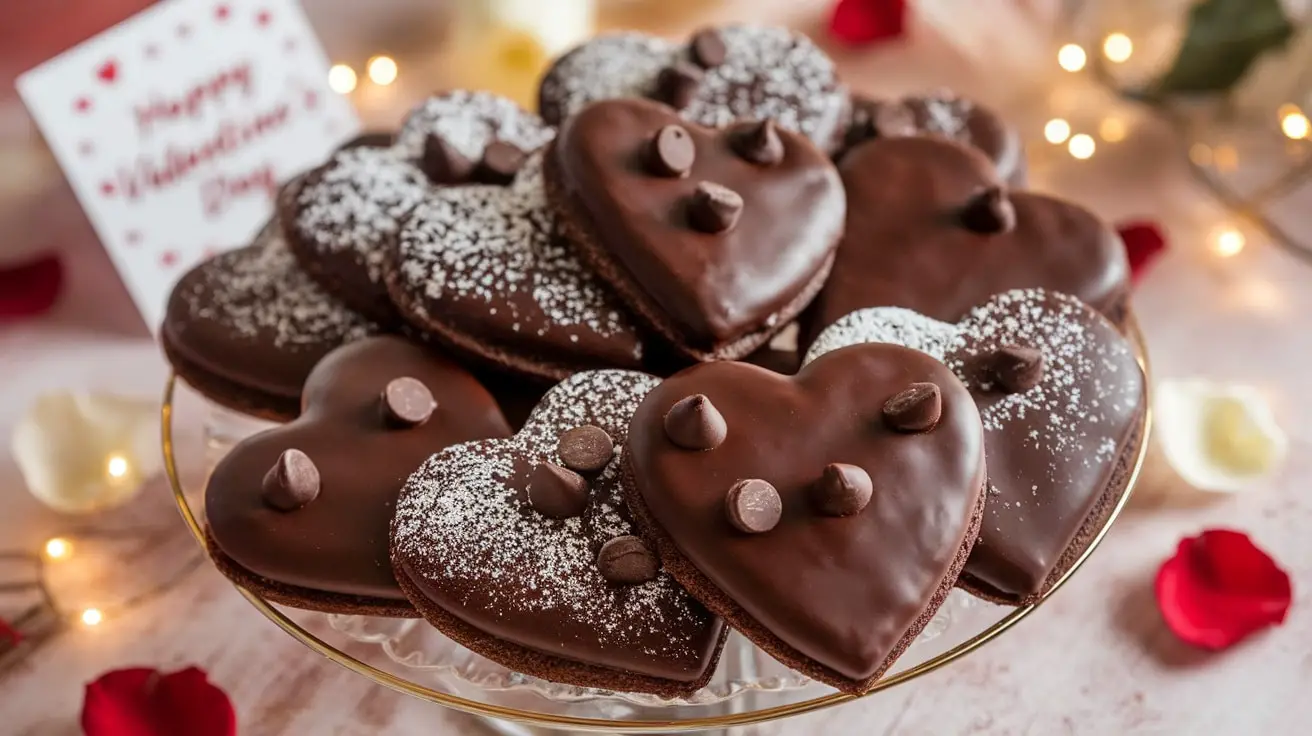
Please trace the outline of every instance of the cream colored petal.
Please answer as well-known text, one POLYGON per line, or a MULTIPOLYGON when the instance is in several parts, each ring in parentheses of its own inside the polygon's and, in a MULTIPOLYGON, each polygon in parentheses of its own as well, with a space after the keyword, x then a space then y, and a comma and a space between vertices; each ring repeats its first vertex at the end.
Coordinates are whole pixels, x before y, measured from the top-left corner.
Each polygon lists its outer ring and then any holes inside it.
POLYGON ((1199 379, 1161 382, 1156 388, 1155 410, 1157 439, 1169 464, 1188 483, 1199 490, 1228 493, 1247 490, 1279 469, 1287 452, 1288 439, 1276 421, 1269 405, 1257 389, 1247 385, 1215 383, 1199 379))

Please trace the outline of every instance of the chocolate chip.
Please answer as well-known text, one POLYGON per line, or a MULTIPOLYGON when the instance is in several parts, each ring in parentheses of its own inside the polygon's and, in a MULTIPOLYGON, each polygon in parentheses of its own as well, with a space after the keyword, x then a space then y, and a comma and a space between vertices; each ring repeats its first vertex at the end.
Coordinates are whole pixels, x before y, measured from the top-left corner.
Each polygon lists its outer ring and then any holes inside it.
POLYGON ((1016 215, 1014 207, 1003 187, 994 185, 981 191, 971 198, 961 210, 959 216, 961 224, 970 231, 981 234, 997 234, 1011 231, 1016 225, 1016 215))
POLYGON ((281 511, 291 511, 299 508, 314 500, 320 492, 320 476, 316 466, 305 453, 297 449, 289 449, 284 451, 264 477, 262 485, 262 496, 266 504, 281 511))
POLYGON ((468 182, 475 165, 439 135, 431 133, 425 137, 423 151, 419 163, 421 169, 432 183, 440 185, 452 185, 468 182))
POLYGON ((613 457, 614 447, 611 437, 601 428, 590 425, 584 425, 564 431, 558 438, 558 453, 566 467, 581 473, 594 473, 603 469, 613 457))
POLYGON ((527 158, 527 153, 510 144, 500 141, 494 141, 485 148, 483 156, 474 170, 473 177, 475 181, 486 184, 507 185, 511 183, 527 158))
POLYGON ((748 533, 761 533, 773 529, 781 518, 782 510, 782 501, 775 487, 766 481, 758 479, 747 479, 736 482, 729 490, 725 498, 726 513, 729 521, 736 529, 748 533))
POLYGON ((656 98, 676 109, 680 110, 688 106, 696 96, 704 73, 700 68, 684 61, 677 61, 673 65, 663 68, 658 74, 655 93, 656 98))
POLYGON ((692 37, 690 43, 691 56, 696 63, 705 69, 717 66, 723 63, 727 56, 727 49, 723 38, 719 32, 711 27, 697 31, 692 37))
POLYGON ((772 119, 766 119, 737 132, 732 139, 732 144, 736 153, 746 160, 759 165, 770 166, 778 164, 784 158, 784 146, 772 119))
POLYGON ((561 519, 580 516, 586 508, 589 490, 587 482, 582 476, 575 472, 550 462, 540 462, 534 467, 527 490, 530 505, 539 513, 550 518, 561 519))
POLYGON ((942 408, 941 389, 933 382, 917 382, 886 400, 882 411, 885 422, 893 429, 904 432, 916 433, 929 431, 937 424, 941 416, 942 408))
POLYGON ((992 379, 1005 393, 1018 393, 1027 391, 1037 386, 1044 376, 1044 365, 1042 353, 1036 349, 1022 346, 1008 345, 997 350, 990 356, 989 365, 992 379))
POLYGON ((599 552, 596 563, 601 575, 609 582, 626 585, 638 585, 655 579, 659 571, 659 564, 657 558, 643 541, 637 537, 628 535, 613 538, 604 543, 599 552))
POLYGON ((649 170, 656 175, 669 177, 685 177, 691 169, 696 155, 694 143, 687 130, 677 124, 663 126, 652 139, 649 145, 647 160, 649 170))
POLYGON ((437 407, 437 403, 428 387, 423 382, 411 377, 398 377, 388 382, 382 392, 382 405, 386 419, 395 426, 408 428, 420 425, 427 421, 437 407))
POLYGON ((727 426, 724 418, 705 395, 697 394, 683 398, 674 404, 664 417, 664 428, 667 435, 674 444, 687 450, 709 450, 718 447, 727 437, 727 426))
POLYGON ((724 232, 734 227, 742 211, 744 204, 740 194, 726 187, 712 182, 699 182, 688 205, 688 218, 691 225, 699 231, 711 234, 724 232))
POLYGON ((920 133, 915 114, 904 102, 881 102, 876 105, 871 112, 868 124, 871 137, 887 138, 915 136, 920 133))
POLYGON ((840 517, 853 515, 863 510, 870 501, 873 490, 873 483, 868 473, 859 466, 842 463, 832 463, 825 467, 820 481, 811 487, 812 499, 817 509, 826 515, 840 517))

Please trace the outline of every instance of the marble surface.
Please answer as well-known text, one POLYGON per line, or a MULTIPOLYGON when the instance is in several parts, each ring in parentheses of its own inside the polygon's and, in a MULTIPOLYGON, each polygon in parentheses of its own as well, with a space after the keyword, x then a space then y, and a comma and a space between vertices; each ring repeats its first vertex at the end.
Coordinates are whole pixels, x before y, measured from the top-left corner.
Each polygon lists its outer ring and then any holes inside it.
MULTIPOLYGON (((1232 220, 1188 174, 1183 152, 1168 130, 1134 109, 1118 110, 1131 122, 1125 141, 1103 145, 1089 161, 1079 161, 1041 142, 1042 108, 1017 109, 1030 144, 1034 187, 1078 199, 1113 221, 1149 216, 1165 225, 1173 247, 1142 282, 1133 301, 1148 342, 1156 378, 1201 376, 1255 384, 1270 398, 1291 440, 1290 460, 1279 475, 1244 495, 1201 498, 1156 466, 1101 548, 1067 586, 1012 632, 956 665, 861 702, 745 732, 775 736, 811 734, 1067 734, 1305 734, 1312 715, 1312 607, 1306 584, 1312 572, 1312 497, 1305 486, 1312 475, 1312 390, 1305 361, 1312 355, 1312 266, 1247 230, 1247 248, 1228 259, 1209 250, 1209 235, 1232 220), (1179 643, 1163 626, 1152 599, 1151 577, 1180 537, 1215 525, 1246 530, 1289 569, 1297 598, 1286 624, 1219 655, 1202 653, 1179 643)), ((21 663, 0 672, 0 730, 16 734, 75 734, 83 684, 106 669, 139 664, 175 669, 195 662, 232 695, 244 734, 486 733, 473 719, 389 692, 326 662, 283 634, 246 603, 218 573, 204 565, 162 596, 94 628, 74 627, 37 645, 21 663)), ((7 447, 10 430, 35 393, 78 386, 153 396, 161 387, 167 367, 67 193, 56 191, 45 206, 61 226, 70 274, 67 293, 54 313, 38 321, 0 326, 0 434, 7 447)), ((970 71, 929 40, 902 48, 841 54, 841 64, 856 86, 886 93, 951 82, 970 89, 970 71)), ((0 547, 36 550, 44 540, 78 524, 46 510, 26 494, 11 457, 0 451, 0 547)), ((112 515, 111 524, 177 530, 135 554, 124 573, 129 580, 167 573, 159 559, 185 555, 189 548, 162 483, 155 483, 130 507, 112 515)), ((180 426, 181 441, 197 441, 199 426, 180 426)))

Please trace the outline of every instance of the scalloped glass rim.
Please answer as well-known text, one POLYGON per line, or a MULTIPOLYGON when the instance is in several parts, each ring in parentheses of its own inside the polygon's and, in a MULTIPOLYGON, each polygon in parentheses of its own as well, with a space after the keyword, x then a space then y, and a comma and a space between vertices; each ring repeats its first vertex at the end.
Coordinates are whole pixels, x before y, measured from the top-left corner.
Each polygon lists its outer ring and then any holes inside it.
MULTIPOLYGON (((436 682, 431 686, 416 682, 416 676, 433 670, 412 668, 403 677, 376 666, 327 642, 260 597, 234 583, 234 587, 269 620, 312 650, 337 664, 393 690, 469 714, 529 725, 612 733, 685 732, 750 725, 769 722, 830 707, 856 698, 814 684, 802 685, 799 677, 796 687, 772 689, 739 687, 713 705, 738 702, 743 694, 769 692, 807 695, 821 687, 814 697, 793 702, 775 702, 760 707, 734 708, 728 712, 687 714, 686 702, 660 701, 656 705, 634 702, 633 695, 588 691, 578 700, 539 697, 538 703, 582 703, 602 705, 586 715, 553 712, 540 708, 525 708, 482 701, 453 693, 451 683, 436 682), (614 695, 630 696, 627 701, 614 695)), ((953 637, 939 635, 916 643, 907 653, 925 644, 948 648, 924 661, 912 665, 905 654, 891 672, 862 697, 867 697, 948 665, 968 655, 1005 632, 1036 609, 1043 601, 1011 610, 985 605, 953 606, 951 597, 947 607, 978 611, 1003 610, 1006 614, 973 636, 954 645, 945 641, 953 637)), ((1127 488, 1105 524, 1065 576, 1059 579, 1043 600, 1050 597, 1073 576, 1102 541, 1135 490, 1148 448, 1152 422, 1152 375, 1142 335, 1131 314, 1123 325, 1147 378, 1148 393, 1137 455, 1127 488)), ((172 434, 173 404, 177 375, 170 373, 164 388, 161 412, 161 442, 167 477, 181 516, 199 544, 204 545, 204 535, 179 476, 172 434)), ((535 697, 545 695, 530 682, 535 679, 519 675, 505 680, 509 687, 501 691, 479 687, 480 693, 524 691, 535 697)), ((378 633, 361 632, 373 644, 379 644, 378 633)), ((728 646, 719 668, 724 669, 731 658, 728 646)), ((400 666, 407 655, 400 655, 400 662, 387 653, 389 662, 400 666)), ((352 626, 336 620, 332 626, 352 626)), ((966 595, 954 590, 953 596, 966 595)))

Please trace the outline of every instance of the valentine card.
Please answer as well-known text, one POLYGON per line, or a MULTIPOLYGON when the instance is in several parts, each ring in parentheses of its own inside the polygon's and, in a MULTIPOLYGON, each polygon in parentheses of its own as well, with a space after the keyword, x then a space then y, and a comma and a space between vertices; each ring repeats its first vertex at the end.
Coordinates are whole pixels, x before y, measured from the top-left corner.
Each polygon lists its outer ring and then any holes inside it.
POLYGON ((16 85, 151 328, 159 324, 172 283, 196 261, 219 250, 245 244, 270 213, 278 183, 319 163, 342 141, 358 133, 359 123, 348 101, 327 89, 328 62, 296 0, 166 0, 19 77, 16 85))

